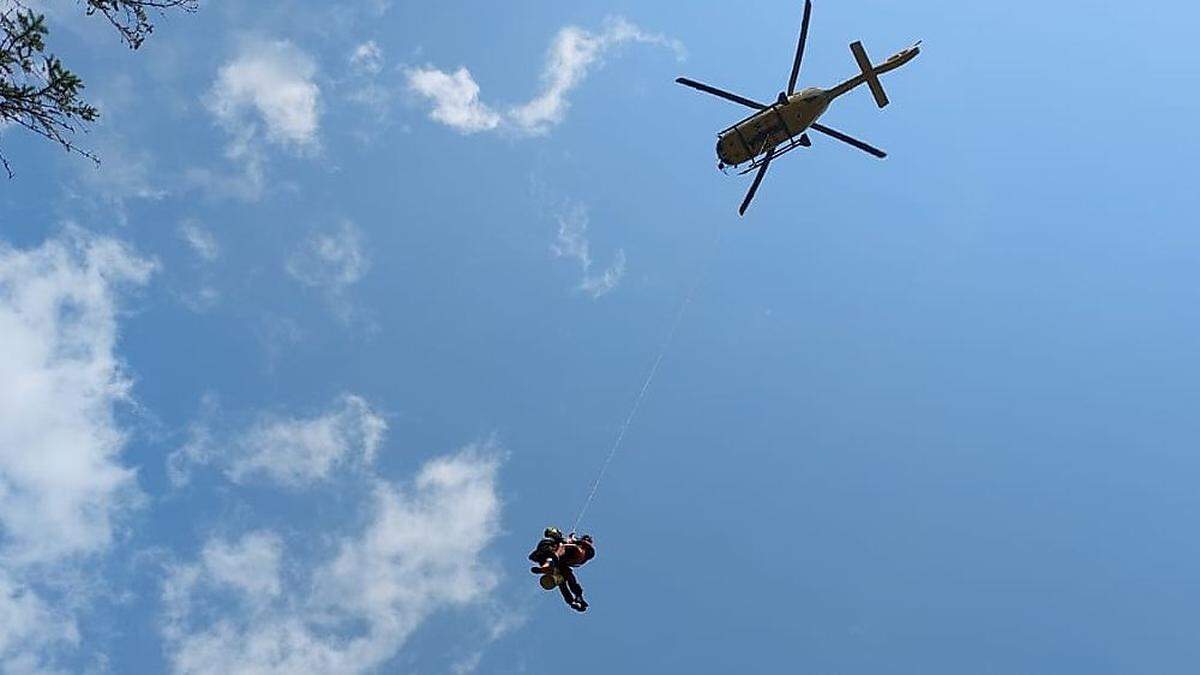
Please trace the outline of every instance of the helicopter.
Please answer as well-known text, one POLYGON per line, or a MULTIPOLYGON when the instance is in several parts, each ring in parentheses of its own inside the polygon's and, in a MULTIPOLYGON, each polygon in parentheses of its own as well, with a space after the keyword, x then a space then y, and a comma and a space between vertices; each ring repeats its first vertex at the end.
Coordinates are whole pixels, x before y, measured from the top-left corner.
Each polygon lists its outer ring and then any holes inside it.
POLYGON ((812 8, 812 0, 806 0, 796 53, 786 91, 780 92, 775 102, 769 105, 684 77, 676 78, 678 83, 753 109, 754 113, 719 133, 717 147, 718 169, 735 168, 740 176, 756 170, 753 181, 739 209, 739 216, 744 215, 755 195, 772 160, 799 147, 811 147, 811 140, 807 133, 810 129, 853 146, 881 159, 887 156, 885 152, 853 137, 816 122, 835 99, 863 84, 867 84, 879 108, 887 107, 889 100, 877 76, 903 66, 917 56, 920 50, 920 41, 897 53, 878 65, 873 66, 860 40, 851 44, 850 48, 861 73, 829 89, 811 87, 795 91, 807 37, 812 8))

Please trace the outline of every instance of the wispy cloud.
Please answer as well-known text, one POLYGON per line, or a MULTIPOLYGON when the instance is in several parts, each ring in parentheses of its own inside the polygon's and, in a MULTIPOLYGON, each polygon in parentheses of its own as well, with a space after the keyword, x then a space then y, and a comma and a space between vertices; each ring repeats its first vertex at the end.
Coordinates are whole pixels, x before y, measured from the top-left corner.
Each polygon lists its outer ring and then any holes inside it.
MULTIPOLYGON (((361 397, 345 393, 324 412, 308 416, 283 416, 263 413, 249 429, 231 435, 214 432, 208 420, 193 425, 188 442, 168 457, 168 476, 177 487, 187 484, 195 466, 216 465, 235 483, 265 482, 294 489, 307 487, 330 478, 338 468, 353 466, 366 469, 373 463, 387 428, 386 420, 361 397)), ((205 416, 216 415, 214 401, 205 400, 205 416)))
POLYGON ((363 248, 361 231, 350 221, 344 219, 337 227, 329 231, 313 233, 290 256, 286 264, 287 271, 294 279, 307 286, 339 293, 362 278, 371 266, 363 248))
POLYGON ((127 400, 130 385, 115 356, 117 295, 120 288, 145 283, 156 266, 116 241, 74 230, 35 249, 18 250, 0 242, 0 331, 5 345, 0 355, 0 433, 0 474, 5 488, 0 491, 0 515, 6 559, 33 562, 104 549, 113 537, 113 516, 129 503, 130 492, 136 490, 132 471, 122 466, 117 458, 126 440, 114 417, 113 406, 127 400))
POLYGON ((173 566, 163 585, 163 633, 173 670, 196 674, 371 673, 396 656, 411 634, 431 616, 443 610, 483 602, 498 583, 498 572, 481 556, 499 531, 500 503, 496 487, 499 458, 492 446, 475 446, 426 463, 409 487, 375 479, 356 521, 363 524, 337 539, 333 550, 325 555, 310 555, 315 547, 298 540, 292 547, 280 533, 255 529, 238 537, 215 537, 206 543, 197 561, 173 566))
POLYGON ((179 231, 180 236, 196 256, 206 262, 216 261, 220 254, 220 247, 213 233, 194 221, 187 221, 180 226, 179 231))
POLYGON ((353 51, 349 60, 351 68, 358 72, 371 75, 378 74, 383 68, 383 51, 376 42, 370 40, 358 45, 353 51))
MULTIPOLYGON (((103 161, 99 167, 89 162, 74 163, 80 179, 77 184, 68 188, 68 195, 79 202, 81 209, 108 220, 114 217, 123 224, 129 223, 129 205, 137 200, 160 201, 169 195, 161 167, 156 166, 153 153, 107 126, 102 126, 95 133, 89 134, 89 150, 95 152, 103 161)), ((107 108, 101 114, 112 114, 107 108)))
POLYGON ((560 30, 551 44, 541 78, 541 91, 529 102, 509 108, 505 114, 500 114, 480 100, 480 88, 465 66, 452 73, 445 72, 431 66, 407 69, 408 87, 412 92, 433 102, 430 118, 464 133, 474 133, 505 127, 523 135, 543 135, 563 120, 570 106, 568 95, 583 82, 590 71, 601 64, 605 55, 622 44, 637 43, 663 46, 673 50, 680 59, 684 53, 681 42, 662 35, 646 32, 624 18, 609 18, 598 33, 574 26, 568 26, 560 30))
POLYGON ((647 33, 623 18, 618 17, 607 20, 601 32, 595 33, 573 26, 564 27, 556 36, 549 51, 542 77, 542 90, 534 99, 511 110, 509 117, 518 129, 529 134, 544 134, 563 120, 569 107, 568 94, 582 83, 592 67, 598 65, 605 54, 617 46, 630 42, 670 47, 681 59, 683 54, 682 43, 659 34, 647 33))
POLYGON ((319 146, 320 106, 320 90, 315 80, 317 66, 310 56, 288 41, 246 39, 237 55, 221 67, 205 102, 209 110, 230 136, 225 156, 241 168, 241 176, 227 176, 204 169, 190 171, 192 181, 247 199, 257 199, 266 185, 264 144, 272 144, 297 153, 306 154, 315 152, 319 146))
POLYGON ((196 313, 208 312, 220 302, 221 295, 214 284, 210 267, 220 256, 221 250, 215 235, 196 221, 189 220, 181 224, 178 231, 180 237, 195 257, 199 278, 198 287, 175 293, 183 305, 196 313))
POLYGON ((212 539, 207 542, 201 554, 202 566, 214 583, 232 588, 249 598, 267 601, 278 596, 281 590, 280 567, 282 552, 282 542, 279 536, 269 531, 253 531, 246 534, 237 541, 231 542, 219 539, 212 539))
POLYGON ((246 41, 239 54, 220 69, 208 101, 209 109, 225 126, 240 129, 263 125, 268 141, 295 149, 308 148, 316 144, 319 125, 319 89, 314 80, 316 65, 310 57, 289 41, 246 41))
POLYGON ((0 566, 0 639, 0 670, 13 673, 29 673, 52 672, 56 654, 68 651, 79 644, 80 638, 75 618, 51 606, 27 583, 19 580, 0 566))
POLYGON ((576 205, 559 213, 556 217, 559 227, 555 241, 551 246, 551 252, 557 257, 576 261, 581 269, 583 277, 577 288, 596 298, 603 296, 616 288, 624 275, 626 267, 626 257, 623 249, 618 249, 611 264, 598 274, 593 272, 593 261, 590 242, 587 237, 589 218, 584 206, 576 205))
POLYGON ((348 289, 363 278, 370 268, 370 261, 364 248, 362 231, 350 220, 343 220, 333 229, 315 232, 305 239, 288 257, 285 267, 289 275, 304 286, 321 291, 341 320, 349 321, 355 313, 345 293, 348 289))
POLYGON ((336 466, 354 462, 368 465, 372 463, 387 428, 386 421, 359 396, 343 395, 332 409, 321 415, 309 418, 264 418, 241 439, 242 453, 233 459, 228 469, 231 479, 238 483, 259 475, 283 485, 301 486, 325 479, 336 466))
POLYGON ((372 39, 357 45, 352 51, 348 59, 348 75, 339 85, 335 95, 355 104, 371 115, 370 124, 355 124, 350 132, 364 143, 370 143, 377 138, 380 132, 389 126, 391 106, 396 94, 396 85, 383 75, 386 61, 383 49, 372 39))
POLYGON ((48 603, 45 594, 55 595, 53 579, 83 572, 80 563, 110 550, 122 516, 142 500, 133 470, 119 460, 128 436, 117 420, 116 407, 130 401, 130 383, 116 355, 118 304, 123 290, 145 284, 157 266, 116 241, 73 229, 34 248, 18 249, 0 241, 0 331, 5 346, 0 351, 0 525, 0 670, 7 672, 51 671, 59 648, 78 644, 79 637, 68 606, 48 603))
POLYGON ((480 89, 466 68, 462 67, 453 73, 447 73, 431 67, 421 68, 411 68, 407 70, 408 86, 411 91, 427 98, 433 105, 430 115, 431 119, 451 127, 463 133, 474 133, 497 128, 501 121, 500 115, 479 100, 480 89))

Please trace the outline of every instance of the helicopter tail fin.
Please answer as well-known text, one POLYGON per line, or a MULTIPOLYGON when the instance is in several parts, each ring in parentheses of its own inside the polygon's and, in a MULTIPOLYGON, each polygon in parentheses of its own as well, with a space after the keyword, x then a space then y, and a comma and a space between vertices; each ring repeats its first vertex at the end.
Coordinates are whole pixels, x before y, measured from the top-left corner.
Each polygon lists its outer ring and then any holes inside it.
POLYGON ((875 68, 870 61, 861 42, 856 40, 850 47, 864 78, 872 93, 879 108, 888 106, 889 100, 880 82, 875 68))

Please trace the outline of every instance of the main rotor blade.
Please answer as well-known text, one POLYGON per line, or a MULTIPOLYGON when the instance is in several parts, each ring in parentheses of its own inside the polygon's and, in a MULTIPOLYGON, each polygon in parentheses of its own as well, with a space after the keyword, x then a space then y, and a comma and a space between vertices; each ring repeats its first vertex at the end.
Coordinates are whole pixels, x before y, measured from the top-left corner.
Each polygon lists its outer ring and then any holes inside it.
POLYGON ((864 142, 849 136, 841 132, 817 123, 812 123, 810 128, 858 148, 881 159, 886 157, 887 153, 864 142))
POLYGON ((811 0, 806 0, 799 38, 793 65, 787 89, 787 94, 790 95, 794 92, 800 70, 802 58, 804 53, 812 6, 811 0))
POLYGON ((678 83, 748 107, 761 110, 769 107, 750 99, 713 87, 684 77, 680 77, 675 80, 678 83))
POLYGON ((762 164, 759 169, 754 178, 752 184, 739 208, 739 216, 743 216, 754 197, 764 177, 774 153, 774 148, 770 148, 767 152, 762 164))

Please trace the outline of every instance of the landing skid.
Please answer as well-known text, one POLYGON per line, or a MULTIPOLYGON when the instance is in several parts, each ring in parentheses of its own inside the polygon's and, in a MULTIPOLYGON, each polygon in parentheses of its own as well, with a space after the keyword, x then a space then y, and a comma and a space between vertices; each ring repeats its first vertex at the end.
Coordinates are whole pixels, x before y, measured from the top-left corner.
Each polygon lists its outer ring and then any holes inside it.
MULTIPOLYGON (((780 156, 789 152, 799 147, 811 147, 811 141, 806 133, 802 133, 798 136, 791 137, 788 141, 774 147, 774 151, 771 157, 772 161, 780 156)), ((765 163, 767 154, 761 154, 743 169, 738 169, 738 175, 743 175, 757 170, 765 163)))

